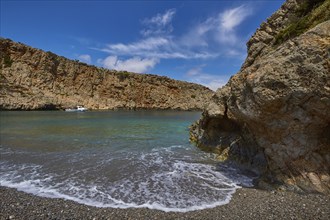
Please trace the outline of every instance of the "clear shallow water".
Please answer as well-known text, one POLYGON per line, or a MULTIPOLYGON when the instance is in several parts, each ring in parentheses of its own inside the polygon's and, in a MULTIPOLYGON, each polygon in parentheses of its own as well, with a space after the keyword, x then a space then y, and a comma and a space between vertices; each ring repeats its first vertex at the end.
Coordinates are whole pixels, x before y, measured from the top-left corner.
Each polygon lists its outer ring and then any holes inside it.
POLYGON ((84 204, 101 207, 116 207, 120 208, 139 207, 145 207, 167 211, 174 211, 183 212, 213 207, 229 202, 231 196, 241 184, 252 185, 252 179, 242 175, 233 168, 219 166, 213 155, 201 151, 189 143, 189 135, 188 126, 200 117, 200 113, 194 112, 164 111, 111 111, 107 112, 0 112, 0 150, 1 154, 0 167, 0 185, 11 187, 41 196, 70 199, 84 204))

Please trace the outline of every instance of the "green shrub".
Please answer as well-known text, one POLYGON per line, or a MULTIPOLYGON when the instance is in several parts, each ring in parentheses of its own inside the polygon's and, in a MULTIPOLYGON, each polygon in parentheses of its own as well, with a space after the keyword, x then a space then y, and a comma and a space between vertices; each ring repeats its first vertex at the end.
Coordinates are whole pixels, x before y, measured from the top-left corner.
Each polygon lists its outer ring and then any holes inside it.
POLYGON ((125 71, 119 71, 118 73, 117 71, 117 76, 120 81, 122 81, 126 79, 130 74, 129 72, 125 71))
POLYGON ((13 63, 13 59, 12 61, 10 57, 8 54, 5 54, 4 57, 4 66, 7 67, 11 67, 12 63, 13 63))
POLYGON ((295 14, 300 17, 304 16, 311 12, 314 8, 318 6, 322 3, 326 1, 324 0, 305 0, 296 11, 295 14))
POLYGON ((275 38, 275 45, 277 45, 295 37, 300 35, 310 29, 314 27, 318 24, 330 19, 330 0, 305 0, 295 12, 294 16, 289 20, 291 20, 287 27, 280 31, 275 38))
POLYGON ((46 54, 51 58, 56 57, 58 56, 50 51, 47 51, 46 54))

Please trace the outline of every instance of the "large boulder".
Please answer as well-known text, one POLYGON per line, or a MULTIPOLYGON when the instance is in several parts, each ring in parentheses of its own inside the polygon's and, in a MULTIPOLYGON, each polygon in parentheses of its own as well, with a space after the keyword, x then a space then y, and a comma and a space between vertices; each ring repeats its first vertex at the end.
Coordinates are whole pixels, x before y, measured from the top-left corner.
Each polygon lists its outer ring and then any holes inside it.
MULTIPOLYGON (((289 188, 307 191, 330 192, 330 54, 330 20, 323 22, 303 34, 276 45, 275 38, 281 29, 275 29, 268 32, 273 34, 262 34, 274 20, 274 14, 256 33, 248 43, 248 57, 239 72, 231 78, 227 85, 217 91, 208 107, 204 110, 203 117, 191 128, 191 139, 204 149, 212 150, 219 154, 219 158, 223 160, 235 160, 261 174, 258 185, 266 187, 265 183, 276 183, 289 188)), ((298 8, 294 1, 287 1, 284 5, 275 15, 276 21, 288 22, 283 18, 279 18, 278 14, 286 15, 288 8, 298 8)))

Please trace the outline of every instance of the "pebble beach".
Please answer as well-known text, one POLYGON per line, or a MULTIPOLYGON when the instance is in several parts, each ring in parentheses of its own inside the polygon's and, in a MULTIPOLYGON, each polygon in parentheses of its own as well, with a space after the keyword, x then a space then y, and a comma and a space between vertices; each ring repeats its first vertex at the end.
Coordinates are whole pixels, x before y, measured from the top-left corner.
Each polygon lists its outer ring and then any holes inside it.
POLYGON ((144 208, 114 209, 116 208, 101 208, 88 206, 71 201, 62 199, 50 198, 45 198, 22 192, 15 189, 0 186, 0 198, 1 204, 0 215, 0 219, 95 219, 191 219, 272 219, 329 219, 330 213, 330 196, 318 194, 300 194, 284 191, 267 191, 251 188, 246 188, 238 189, 232 198, 229 204, 210 209, 182 213, 178 212, 166 212, 144 208))

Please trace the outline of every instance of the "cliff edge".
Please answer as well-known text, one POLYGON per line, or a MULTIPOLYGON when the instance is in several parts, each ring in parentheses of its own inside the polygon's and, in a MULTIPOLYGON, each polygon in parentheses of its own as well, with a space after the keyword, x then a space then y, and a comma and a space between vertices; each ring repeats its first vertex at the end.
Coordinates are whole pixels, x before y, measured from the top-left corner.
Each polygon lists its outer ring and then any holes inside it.
POLYGON ((287 0, 281 8, 276 12, 264 23, 260 27, 247 43, 248 49, 248 55, 239 72, 230 79, 227 85, 219 89, 212 98, 210 103, 203 113, 202 118, 191 127, 191 140, 197 143, 200 147, 217 153, 220 160, 227 161, 236 161, 244 167, 251 169, 261 175, 257 183, 262 188, 282 187, 293 190, 330 193, 330 19, 330 0, 323 1, 287 0))
POLYGON ((0 38, 0 109, 15 110, 61 109, 83 105, 90 109, 116 109, 120 108, 129 109, 165 109, 198 110, 203 109, 214 92, 203 86, 192 83, 174 80, 169 78, 148 74, 138 74, 121 71, 109 70, 85 64, 78 61, 73 61, 57 55, 51 52, 47 52, 27 46, 21 43, 17 43, 7 39, 0 38))

